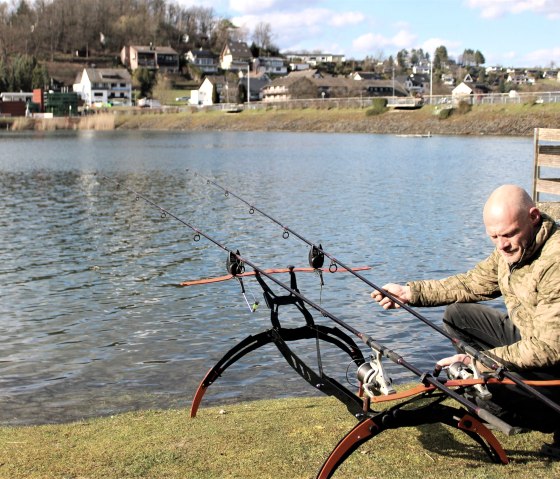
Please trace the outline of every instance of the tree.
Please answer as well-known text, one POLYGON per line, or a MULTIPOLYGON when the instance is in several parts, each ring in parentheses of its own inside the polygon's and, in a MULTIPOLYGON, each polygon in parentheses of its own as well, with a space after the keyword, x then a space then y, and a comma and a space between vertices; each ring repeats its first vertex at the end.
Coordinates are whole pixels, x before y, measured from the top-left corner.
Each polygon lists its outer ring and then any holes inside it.
POLYGON ((135 80, 139 83, 140 87, 140 95, 142 98, 150 96, 153 89, 157 81, 157 79, 153 71, 149 70, 145 68, 138 68, 134 74, 135 80))
POLYGON ((403 70, 407 67, 408 51, 405 49, 401 50, 397 53, 397 63, 400 69, 403 70))
POLYGON ((49 84, 49 77, 47 68, 43 65, 37 63, 33 70, 32 75, 32 88, 47 89, 49 84))
POLYGON ((474 55, 474 60, 477 67, 486 63, 485 59, 482 53, 478 50, 477 50, 474 55))
POLYGON ((254 43, 259 49, 267 53, 265 54, 270 54, 270 51, 275 48, 272 42, 273 35, 271 25, 265 22, 259 22, 255 27, 253 32, 252 39, 254 43))
POLYGON ((446 47, 442 45, 442 46, 437 47, 435 51, 434 56, 433 66, 435 70, 442 70, 444 66, 448 61, 448 53, 446 47))

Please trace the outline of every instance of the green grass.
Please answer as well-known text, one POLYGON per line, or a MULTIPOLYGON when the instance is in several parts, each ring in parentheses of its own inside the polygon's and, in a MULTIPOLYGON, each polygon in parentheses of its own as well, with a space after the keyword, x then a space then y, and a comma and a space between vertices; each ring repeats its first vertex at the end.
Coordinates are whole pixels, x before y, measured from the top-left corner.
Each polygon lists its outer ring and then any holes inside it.
MULTIPOLYGON (((191 419, 186 410, 144 411, 60 425, 0 428, 0 477, 8 479, 29 478, 202 478, 313 478, 338 440, 355 425, 355 421, 341 404, 329 397, 249 402, 222 408, 202 408, 196 419, 191 419)), ((335 474, 334 478, 448 478, 452 476, 468 479, 534 479, 560 477, 560 464, 541 457, 537 451, 551 436, 535 432, 509 437, 496 433, 512 461, 506 466, 491 463, 481 448, 463 433, 441 424, 385 431, 359 448, 335 474)))

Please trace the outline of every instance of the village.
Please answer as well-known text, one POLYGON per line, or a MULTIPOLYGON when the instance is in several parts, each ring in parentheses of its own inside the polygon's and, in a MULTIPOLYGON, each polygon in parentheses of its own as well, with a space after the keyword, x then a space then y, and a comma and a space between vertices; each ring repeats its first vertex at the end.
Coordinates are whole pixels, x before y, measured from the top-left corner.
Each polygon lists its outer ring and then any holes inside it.
POLYGON ((374 97, 385 98, 389 107, 417 108, 426 103, 450 107, 462 100, 471 104, 484 103, 527 102, 539 103, 560 101, 560 72, 556 69, 520 69, 482 66, 474 63, 460 64, 448 59, 434 73, 433 62, 411 55, 400 61, 400 69, 396 61, 383 62, 373 65, 346 59, 342 54, 291 52, 275 56, 255 56, 246 42, 228 40, 219 54, 201 47, 189 50, 182 55, 171 47, 150 45, 127 45, 120 50, 119 67, 99 67, 85 59, 72 81, 57 81, 55 87, 27 92, 0 92, 0 116, 50 117, 83 115, 111 108, 162 109, 171 107, 216 108, 239 111, 245 108, 292 108, 302 100, 320 102, 352 98, 345 106, 368 107, 374 97), (155 86, 166 85, 167 95, 161 94, 163 88, 155 86))

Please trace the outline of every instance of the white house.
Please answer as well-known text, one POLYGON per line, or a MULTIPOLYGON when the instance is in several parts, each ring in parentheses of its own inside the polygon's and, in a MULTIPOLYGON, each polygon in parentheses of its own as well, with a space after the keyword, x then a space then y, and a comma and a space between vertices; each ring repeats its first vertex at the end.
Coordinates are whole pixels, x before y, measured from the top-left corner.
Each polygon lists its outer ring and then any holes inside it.
POLYGON ((233 71, 246 70, 250 66, 253 59, 252 53, 245 42, 238 42, 230 41, 225 44, 220 56, 220 67, 224 70, 229 70, 233 71))
POLYGON ((218 70, 218 60, 216 55, 209 50, 205 50, 201 48, 200 49, 190 50, 185 54, 185 58, 189 64, 196 66, 201 72, 208 74, 216 73, 218 70))
POLYGON ((462 82, 456 87, 452 91, 452 98, 454 103, 458 103, 464 100, 470 99, 471 95, 473 95, 473 89, 464 82, 462 82))
POLYGON ((289 52, 284 54, 290 63, 307 63, 312 66, 316 66, 322 63, 335 63, 337 64, 345 62, 345 55, 340 54, 320 53, 295 53, 289 52))
POLYGON ((283 58, 277 57, 260 57, 255 60, 255 71, 260 74, 285 75, 289 72, 283 58))
POLYGON ((117 69, 108 69, 86 68, 80 73, 79 73, 73 86, 73 91, 79 94, 84 101, 89 106, 100 104, 108 104, 130 106, 132 103, 132 81, 129 73, 125 68, 117 69))

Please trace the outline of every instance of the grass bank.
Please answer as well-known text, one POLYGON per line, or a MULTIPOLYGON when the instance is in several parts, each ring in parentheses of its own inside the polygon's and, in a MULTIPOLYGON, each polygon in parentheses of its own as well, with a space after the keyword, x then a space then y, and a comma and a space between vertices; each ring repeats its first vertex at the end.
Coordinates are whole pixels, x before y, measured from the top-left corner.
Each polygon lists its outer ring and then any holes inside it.
POLYGON ((455 113, 444 119, 437 117, 434 107, 426 106, 417 110, 390 110, 378 115, 367 115, 365 109, 354 109, 334 108, 328 109, 252 110, 235 113, 189 109, 171 113, 155 110, 118 110, 108 113, 80 118, 43 120, 21 119, 4 120, 5 124, 0 124, 0 128, 49 130, 62 129, 82 129, 101 130, 122 129, 196 131, 278 131, 392 134, 477 135, 504 136, 532 136, 535 127, 560 128, 560 104, 527 104, 474 106, 470 112, 455 113))
POLYGON ((516 105, 500 105, 478 106, 463 114, 454 114, 442 120, 434 114, 434 108, 427 106, 413 111, 401 110, 388 111, 379 115, 366 116, 366 110, 356 109, 251 110, 239 113, 211 112, 187 112, 170 114, 144 113, 140 115, 122 114, 116 119, 115 128, 122 129, 138 129, 200 131, 212 130, 225 131, 288 131, 397 134, 476 135, 485 135, 532 136, 535 127, 560 128, 560 104, 520 104, 516 105))
MULTIPOLYGON (((315 398, 260 401, 229 406, 223 411, 218 408, 202 408, 196 419, 190 419, 186 410, 144 411, 62 425, 0 428, 0 477, 8 479, 61 478, 147 478, 186 479, 241 478, 245 479, 282 478, 313 478, 336 443, 356 423, 342 405, 331 398, 315 398)), ((467 479, 539 479, 560 477, 560 463, 543 458, 536 452, 550 436, 534 432, 510 437, 497 433, 512 462, 506 466, 490 463, 480 447, 464 434, 440 424, 386 431, 365 444, 348 459, 334 478, 405 479, 425 478, 448 479, 451 475, 467 479)))

